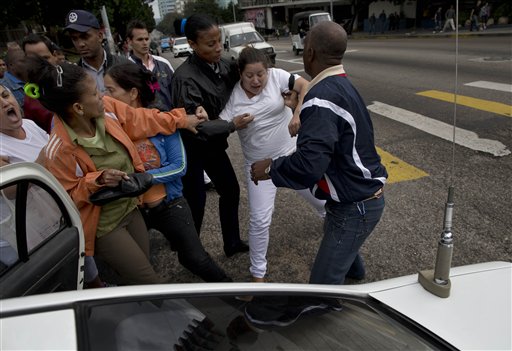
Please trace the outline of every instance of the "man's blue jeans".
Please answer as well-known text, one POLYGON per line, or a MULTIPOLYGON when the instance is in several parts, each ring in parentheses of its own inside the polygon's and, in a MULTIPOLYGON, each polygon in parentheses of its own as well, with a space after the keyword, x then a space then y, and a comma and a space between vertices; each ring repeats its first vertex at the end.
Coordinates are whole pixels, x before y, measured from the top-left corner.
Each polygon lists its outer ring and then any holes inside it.
POLYGON ((328 201, 326 205, 326 216, 324 224, 324 235, 314 263, 310 277, 309 284, 343 284, 348 271, 357 272, 364 274, 364 268, 358 252, 363 243, 369 236, 381 218, 385 206, 384 195, 379 198, 361 202, 345 204, 328 201), (352 267, 353 263, 358 267, 352 267))

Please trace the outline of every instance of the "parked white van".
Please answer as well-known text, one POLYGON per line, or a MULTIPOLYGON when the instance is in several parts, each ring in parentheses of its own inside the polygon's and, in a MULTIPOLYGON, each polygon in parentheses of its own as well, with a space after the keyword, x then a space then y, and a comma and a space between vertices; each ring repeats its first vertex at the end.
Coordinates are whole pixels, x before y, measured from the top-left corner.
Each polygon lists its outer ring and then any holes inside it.
POLYGON ((274 65, 276 54, 273 46, 266 42, 264 38, 256 30, 253 23, 249 22, 240 22, 238 23, 226 24, 220 26, 221 38, 224 46, 224 50, 222 56, 230 60, 237 60, 241 51, 247 46, 251 46, 266 53, 269 57, 272 64, 274 65))
POLYGON ((297 56, 304 49, 303 44, 304 38, 307 32, 313 27, 317 24, 323 21, 331 21, 330 14, 326 12, 314 11, 307 11, 301 12, 295 14, 292 19, 291 33, 292 49, 297 56))

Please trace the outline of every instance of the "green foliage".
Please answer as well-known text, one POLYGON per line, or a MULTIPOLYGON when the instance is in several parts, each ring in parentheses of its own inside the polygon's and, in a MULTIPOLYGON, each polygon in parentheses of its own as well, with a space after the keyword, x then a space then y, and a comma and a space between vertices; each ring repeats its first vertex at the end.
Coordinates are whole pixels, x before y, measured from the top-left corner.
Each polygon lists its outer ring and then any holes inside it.
MULTIPOLYGON (((167 35, 176 35, 174 27, 174 21, 177 19, 187 18, 194 13, 205 13, 220 24, 225 23, 230 23, 234 22, 233 13, 233 3, 229 3, 228 8, 220 8, 215 0, 199 0, 195 2, 189 2, 185 4, 185 15, 179 15, 176 13, 170 13, 166 14, 159 24, 156 27, 157 30, 167 35)), ((243 11, 241 11, 238 5, 235 5, 235 15, 237 21, 243 21, 243 11)))
POLYGON ((173 24, 175 19, 180 18, 177 13, 169 13, 164 16, 164 17, 158 24, 156 27, 157 30, 165 34, 166 35, 176 35, 173 24))
MULTIPOLYGON (((224 9, 220 9, 220 13, 221 23, 230 23, 235 22, 235 20, 233 17, 233 2, 230 2, 226 8, 224 9)), ((235 4, 234 7, 236 19, 236 22, 244 21, 243 20, 244 16, 244 12, 240 10, 238 4, 235 4)))
POLYGON ((104 5, 106 8, 112 32, 118 31, 124 33, 128 22, 132 19, 136 18, 144 21, 149 26, 150 30, 154 28, 155 24, 151 7, 142 0, 67 0, 64 4, 60 1, 50 0, 45 1, 37 0, 26 0, 22 2, 18 1, 8 0, 2 2, 2 6, 0 6, 0 15, 2 19, 0 29, 7 27, 12 28, 18 28, 22 22, 26 24, 34 23, 35 24, 44 25, 47 29, 53 27, 61 29, 64 27, 66 14, 73 9, 83 9, 92 12, 98 19, 101 22, 100 8, 104 5))
POLYGON ((497 21, 499 17, 507 17, 512 18, 512 4, 510 1, 506 1, 495 9, 491 11, 491 17, 492 17, 497 21))
POLYGON ((213 19, 219 22, 221 21, 222 17, 221 15, 222 11, 218 5, 215 0, 199 0, 195 1, 190 1, 185 4, 184 17, 188 17, 195 13, 202 13, 207 14, 213 19))

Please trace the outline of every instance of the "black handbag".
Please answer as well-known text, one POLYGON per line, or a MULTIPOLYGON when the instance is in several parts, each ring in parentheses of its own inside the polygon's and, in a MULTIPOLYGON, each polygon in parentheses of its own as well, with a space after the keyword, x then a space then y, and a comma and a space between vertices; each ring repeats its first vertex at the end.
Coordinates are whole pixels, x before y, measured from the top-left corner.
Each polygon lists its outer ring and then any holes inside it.
POLYGON ((121 198, 138 196, 144 193, 151 188, 153 179, 152 175, 148 173, 133 173, 128 175, 129 180, 122 179, 117 187, 104 187, 89 196, 89 201, 95 205, 101 206, 121 198))

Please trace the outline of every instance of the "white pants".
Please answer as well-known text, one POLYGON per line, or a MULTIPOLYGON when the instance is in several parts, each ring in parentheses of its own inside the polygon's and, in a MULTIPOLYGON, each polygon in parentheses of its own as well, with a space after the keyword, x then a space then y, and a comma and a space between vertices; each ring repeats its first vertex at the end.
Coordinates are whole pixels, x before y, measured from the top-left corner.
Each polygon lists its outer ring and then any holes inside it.
POLYGON ((455 27, 453 18, 449 18, 451 19, 447 19, 443 28, 443 32, 444 31, 449 27, 451 27, 452 30, 455 30, 455 27))
MULTIPOLYGON (((246 167, 246 176, 248 187, 248 196, 250 212, 249 235, 250 259, 251 263, 250 272, 253 277, 262 278, 266 275, 267 263, 266 256, 269 240, 269 228, 271 224, 275 198, 277 189, 271 180, 259 181, 257 186, 251 181, 250 170, 250 163, 246 167)), ((308 201, 314 208, 320 217, 325 217, 325 201, 316 199, 307 188, 302 190, 296 190, 296 192, 308 201)))

